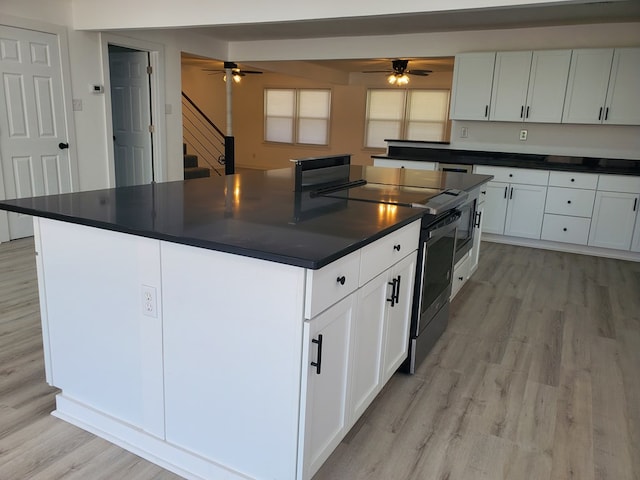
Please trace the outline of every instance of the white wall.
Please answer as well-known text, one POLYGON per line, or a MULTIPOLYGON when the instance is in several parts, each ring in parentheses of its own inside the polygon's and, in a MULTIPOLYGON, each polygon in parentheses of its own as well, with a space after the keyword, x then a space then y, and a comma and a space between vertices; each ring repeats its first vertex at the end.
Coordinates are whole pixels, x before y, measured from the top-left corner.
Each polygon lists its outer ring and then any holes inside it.
MULTIPOLYGON (((0 5, 0 22, 7 25, 56 33, 64 32, 67 41, 62 45, 63 53, 68 58, 69 70, 63 72, 64 81, 70 86, 69 98, 65 98, 65 107, 71 111, 71 99, 82 101, 82 110, 71 113, 70 137, 76 138, 70 144, 77 159, 79 183, 77 190, 89 190, 109 187, 115 183, 110 176, 111 170, 107 130, 108 110, 107 95, 90 94, 89 85, 107 83, 108 72, 103 71, 101 33, 75 30, 70 28, 71 20, 70 0, 1 0, 0 5)), ((166 140, 163 151, 167 181, 182 179, 182 141, 180 55, 182 50, 201 55, 215 57, 226 57, 227 44, 203 38, 189 31, 160 30, 156 31, 126 32, 121 35, 138 41, 155 43, 161 46, 164 52, 164 74, 165 86, 164 99, 161 103, 166 127, 166 140), (173 113, 164 114, 166 105, 173 113)))

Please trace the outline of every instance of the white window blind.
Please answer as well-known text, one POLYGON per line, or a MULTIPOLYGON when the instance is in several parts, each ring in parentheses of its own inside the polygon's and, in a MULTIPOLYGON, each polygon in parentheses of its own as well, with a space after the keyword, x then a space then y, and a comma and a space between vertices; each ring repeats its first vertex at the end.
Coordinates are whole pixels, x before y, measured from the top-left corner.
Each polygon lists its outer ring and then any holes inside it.
POLYGON ((331 102, 331 92, 327 89, 320 90, 308 89, 265 89, 265 140, 274 142, 328 145, 331 102))
POLYGON ((291 89, 270 89, 265 91, 265 139, 268 141, 288 143, 293 143, 295 107, 295 90, 291 89))
POLYGON ((413 90, 369 89, 367 97, 367 109, 365 147, 382 148, 386 146, 385 139, 398 139, 432 141, 441 141, 445 139, 448 116, 449 90, 413 90))

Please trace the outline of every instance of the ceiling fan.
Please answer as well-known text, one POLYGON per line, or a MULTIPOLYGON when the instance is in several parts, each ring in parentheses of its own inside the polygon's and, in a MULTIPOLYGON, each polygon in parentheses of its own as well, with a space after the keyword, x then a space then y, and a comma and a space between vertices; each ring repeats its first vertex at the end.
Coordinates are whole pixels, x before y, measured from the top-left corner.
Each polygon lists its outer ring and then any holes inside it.
POLYGON ((361 73, 388 73, 387 81, 393 85, 406 85, 409 81, 408 75, 427 76, 432 72, 432 70, 414 69, 407 69, 409 60, 405 59, 397 59, 392 61, 392 69, 388 70, 366 71, 361 73))
POLYGON ((212 72, 209 74, 223 74, 223 81, 226 81, 226 69, 231 69, 232 73, 232 78, 234 82, 239 83, 242 77, 248 74, 262 74, 262 71, 240 69, 236 63, 232 62, 227 62, 225 61, 223 65, 224 69, 208 69, 206 68, 202 70, 205 71, 212 72))

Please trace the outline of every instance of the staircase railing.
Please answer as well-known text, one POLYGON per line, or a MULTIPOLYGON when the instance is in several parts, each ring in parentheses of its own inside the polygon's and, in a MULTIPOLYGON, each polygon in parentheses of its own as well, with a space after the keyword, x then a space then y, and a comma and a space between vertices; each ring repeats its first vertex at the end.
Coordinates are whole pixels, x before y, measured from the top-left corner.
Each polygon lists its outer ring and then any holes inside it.
POLYGON ((191 149, 191 153, 195 154, 207 164, 221 177, 222 173, 215 166, 224 165, 226 174, 234 174, 234 137, 225 135, 193 101, 182 91, 183 140, 191 149))

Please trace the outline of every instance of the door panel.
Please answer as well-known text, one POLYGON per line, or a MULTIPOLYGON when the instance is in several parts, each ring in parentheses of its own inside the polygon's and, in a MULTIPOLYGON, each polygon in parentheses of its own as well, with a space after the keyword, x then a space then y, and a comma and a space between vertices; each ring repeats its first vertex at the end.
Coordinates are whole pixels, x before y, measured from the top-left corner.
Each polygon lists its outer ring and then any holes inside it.
POLYGON ((153 179, 151 134, 149 130, 151 123, 149 78, 147 73, 148 53, 137 51, 117 52, 109 51, 112 106, 112 119, 113 125, 116 186, 124 186, 150 183, 153 179))
MULTIPOLYGON (((0 170, 0 196, 9 199, 53 193, 67 193, 72 191, 71 173, 72 169, 68 149, 59 149, 59 143, 68 141, 63 96, 61 68, 57 35, 4 26, 0 26, 0 105, 4 105, 4 112, 0 112, 0 156, 2 164, 0 170)), ((0 223, 0 238, 7 236, 11 239, 33 235, 31 216, 9 213, 7 228, 0 223)))

